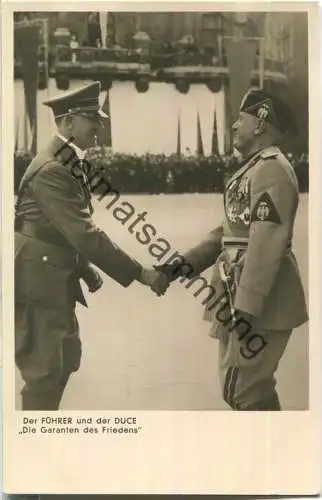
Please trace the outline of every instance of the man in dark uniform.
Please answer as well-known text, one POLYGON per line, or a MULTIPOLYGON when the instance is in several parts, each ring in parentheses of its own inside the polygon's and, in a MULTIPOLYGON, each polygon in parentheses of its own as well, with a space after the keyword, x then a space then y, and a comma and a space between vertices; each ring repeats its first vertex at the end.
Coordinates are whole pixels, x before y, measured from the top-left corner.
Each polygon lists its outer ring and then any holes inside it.
POLYGON ((105 114, 99 107, 100 82, 96 82, 44 103, 53 109, 57 126, 57 134, 45 150, 41 151, 30 164, 21 182, 16 207, 15 234, 15 360, 25 383, 22 393, 22 410, 57 410, 70 375, 79 369, 81 358, 81 343, 75 309, 77 301, 87 306, 80 284, 80 278, 86 282, 92 293, 102 286, 101 277, 90 263, 94 264, 123 287, 127 287, 135 280, 150 287, 159 295, 160 287, 166 289, 165 277, 155 270, 145 269, 110 240, 106 234, 93 223, 91 198, 83 162, 86 149, 93 145, 105 114))
POLYGON ((289 108, 280 100, 266 92, 256 89, 248 92, 242 101, 239 118, 233 125, 234 146, 244 158, 244 162, 226 185, 224 195, 225 218, 222 224, 211 232, 205 241, 172 263, 164 264, 163 269, 170 281, 180 276, 183 282, 188 278, 193 280, 202 279, 197 275, 215 263, 214 270, 205 312, 204 319, 212 323, 210 336, 219 339, 219 355, 220 379, 224 401, 234 410, 246 410, 277 411, 281 409, 276 387, 275 372, 290 338, 292 330, 308 320, 307 311, 302 283, 296 259, 292 249, 293 228, 299 200, 298 184, 293 168, 277 146, 285 134, 294 128, 294 122, 289 108))

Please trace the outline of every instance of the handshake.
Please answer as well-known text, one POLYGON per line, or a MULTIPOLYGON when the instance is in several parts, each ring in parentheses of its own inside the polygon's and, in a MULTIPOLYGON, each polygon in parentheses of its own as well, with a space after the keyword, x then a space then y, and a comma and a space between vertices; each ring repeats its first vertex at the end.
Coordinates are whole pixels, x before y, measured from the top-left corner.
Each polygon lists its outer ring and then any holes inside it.
POLYGON ((178 278, 181 275, 180 270, 181 272, 180 266, 177 261, 172 262, 174 263, 156 266, 152 269, 148 269, 142 268, 141 275, 138 280, 143 284, 150 287, 158 296, 164 295, 169 286, 171 282, 178 278))
MULTIPOLYGON (((183 274, 179 262, 175 260, 172 263, 156 266, 152 269, 142 268, 138 281, 144 285, 150 287, 153 292, 160 296, 164 295, 170 284, 173 281, 183 274)), ((102 287, 103 281, 98 271, 90 265, 86 265, 81 270, 80 277, 84 280, 87 285, 89 292, 94 293, 102 287)))

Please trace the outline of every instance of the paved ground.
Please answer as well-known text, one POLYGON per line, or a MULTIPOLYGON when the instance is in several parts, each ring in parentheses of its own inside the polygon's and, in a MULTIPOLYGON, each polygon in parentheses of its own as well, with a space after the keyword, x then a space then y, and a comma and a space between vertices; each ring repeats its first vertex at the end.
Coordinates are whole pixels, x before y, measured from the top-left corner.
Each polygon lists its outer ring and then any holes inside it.
MULTIPOLYGON (((63 400, 62 410, 223 410, 227 409, 221 398, 217 374, 217 341, 208 338, 209 325, 202 321, 203 308, 200 301, 179 283, 172 285, 166 296, 159 298, 137 282, 125 290, 106 276, 104 287, 97 294, 88 297, 90 309, 79 308, 78 315, 80 323, 84 352, 81 369, 70 381, 63 400)), ((176 196, 124 196, 121 200, 131 203, 137 213, 147 211, 146 221, 154 226, 157 233, 152 242, 161 237, 167 239, 173 249, 186 249, 200 241, 207 232, 218 224, 222 217, 221 197, 217 195, 188 195, 176 196)), ((278 371, 278 386, 284 408, 289 410, 306 409, 308 394, 308 324, 295 331, 278 371)), ((104 202, 97 202, 95 219, 122 248, 146 265, 153 265, 155 261, 148 251, 148 247, 140 244, 127 229, 136 216, 123 225, 113 216, 112 209, 106 210, 104 202)), ((296 222, 294 244, 306 290, 308 295, 308 262, 307 197, 303 194, 296 222)), ((121 199, 115 205, 120 206, 121 199)), ((204 276, 210 276, 209 270, 204 276)))

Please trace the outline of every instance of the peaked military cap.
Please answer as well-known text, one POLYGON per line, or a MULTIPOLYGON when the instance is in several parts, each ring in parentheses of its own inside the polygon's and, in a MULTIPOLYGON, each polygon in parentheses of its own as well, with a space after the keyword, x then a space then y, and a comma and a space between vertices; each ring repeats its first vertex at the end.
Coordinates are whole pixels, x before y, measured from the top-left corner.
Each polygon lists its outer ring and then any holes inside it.
POLYGON ((263 90, 254 89, 250 89, 246 94, 241 102, 240 111, 260 118, 266 121, 275 127, 283 133, 297 133, 298 130, 295 121, 295 119, 289 107, 285 102, 278 98, 263 90))
POLYGON ((46 101, 42 103, 51 108, 56 118, 58 118, 72 114, 82 114, 93 115, 99 118, 109 118, 101 108, 99 102, 99 96, 101 88, 101 83, 97 81, 84 86, 72 91, 64 93, 64 94, 46 101))

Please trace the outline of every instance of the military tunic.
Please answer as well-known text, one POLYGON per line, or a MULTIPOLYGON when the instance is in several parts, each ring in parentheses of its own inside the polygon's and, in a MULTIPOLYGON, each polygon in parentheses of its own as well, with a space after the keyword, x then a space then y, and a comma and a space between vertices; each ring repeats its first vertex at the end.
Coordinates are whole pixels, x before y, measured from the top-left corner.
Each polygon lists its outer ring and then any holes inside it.
POLYGON ((270 409, 270 405, 262 402, 277 399, 274 374, 289 339, 292 330, 308 320, 306 303, 298 265, 292 249, 293 228, 299 200, 298 183, 292 167, 286 158, 277 147, 270 147, 256 153, 234 174, 225 187, 224 198, 225 215, 222 225, 217 228, 199 245, 184 255, 185 260, 191 264, 195 273, 199 273, 215 263, 211 284, 215 294, 206 305, 204 319, 212 323, 210 336, 220 340, 220 376, 224 399, 234 409, 270 409))
POLYGON ((91 272, 89 262, 95 265, 125 288, 140 275, 141 266, 118 247, 93 222, 89 191, 82 175, 75 175, 75 165, 80 168, 74 150, 56 136, 47 149, 38 154, 27 169, 21 184, 16 213, 15 252, 15 346, 16 362, 25 384, 22 394, 23 410, 58 410, 62 394, 70 374, 79 369, 81 358, 81 344, 75 312, 76 302, 87 305, 79 281, 91 272))

